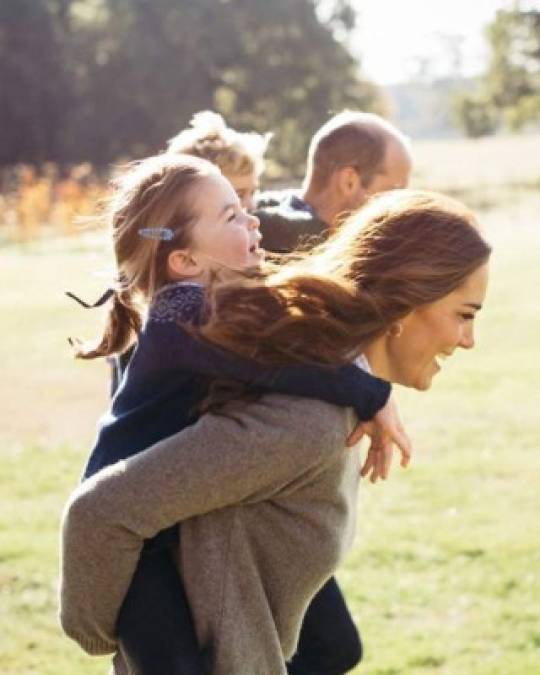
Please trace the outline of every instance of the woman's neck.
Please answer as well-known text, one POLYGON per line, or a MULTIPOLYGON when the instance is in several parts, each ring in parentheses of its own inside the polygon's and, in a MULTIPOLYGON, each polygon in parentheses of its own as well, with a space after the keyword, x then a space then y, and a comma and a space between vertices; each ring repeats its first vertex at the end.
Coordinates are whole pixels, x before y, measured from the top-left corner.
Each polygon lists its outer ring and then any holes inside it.
POLYGON ((391 381, 390 365, 387 352, 387 345, 386 336, 382 336, 371 343, 364 349, 364 353, 368 361, 373 374, 378 377, 386 380, 391 381))

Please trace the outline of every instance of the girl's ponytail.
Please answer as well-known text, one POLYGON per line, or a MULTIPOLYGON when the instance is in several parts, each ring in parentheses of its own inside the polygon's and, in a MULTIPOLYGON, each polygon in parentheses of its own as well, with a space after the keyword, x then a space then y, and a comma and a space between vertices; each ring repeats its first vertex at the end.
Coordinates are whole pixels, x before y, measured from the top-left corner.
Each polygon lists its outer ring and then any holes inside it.
POLYGON ((75 348, 75 357, 87 360, 122 353, 130 346, 141 330, 142 319, 140 310, 134 301, 130 290, 115 290, 112 297, 112 303, 107 316, 102 337, 97 343, 87 345, 72 342, 75 348))
MULTIPOLYGON (((105 219, 111 226, 117 275, 116 290, 105 293, 92 307, 101 306, 107 301, 110 307, 101 338, 89 345, 72 340, 76 358, 91 359, 123 353, 136 339, 142 327, 143 313, 158 289, 169 282, 167 260, 172 250, 185 248, 191 243, 191 229, 196 219, 191 191, 202 178, 219 175, 219 169, 204 160, 189 156, 164 154, 131 164, 117 175, 112 185, 112 193, 104 211, 105 219)), ((85 307, 89 306, 69 292, 69 295, 85 307)))

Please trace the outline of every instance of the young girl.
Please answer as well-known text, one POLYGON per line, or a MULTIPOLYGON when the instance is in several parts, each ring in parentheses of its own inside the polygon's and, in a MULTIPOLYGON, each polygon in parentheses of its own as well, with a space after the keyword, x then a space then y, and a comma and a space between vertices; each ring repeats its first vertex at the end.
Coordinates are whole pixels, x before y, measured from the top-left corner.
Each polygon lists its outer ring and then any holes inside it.
MULTIPOLYGON (((196 113, 190 122, 190 127, 181 131, 168 142, 168 152, 175 154, 186 154, 205 159, 217 166, 232 185, 237 194, 243 208, 249 211, 254 208, 254 193, 258 190, 260 177, 264 169, 264 156, 271 134, 262 135, 254 132, 240 132, 227 126, 222 116, 212 111, 207 110, 196 113)), ((111 397, 115 393, 133 352, 133 348, 118 356, 110 358, 111 368, 111 397)))
MULTIPOLYGON (((210 377, 232 378, 259 389, 311 397, 354 408, 360 420, 369 420, 386 405, 379 415, 382 432, 389 433, 402 449, 406 465, 409 448, 393 409, 388 407, 389 385, 352 365, 337 368, 305 366, 271 367, 257 364, 196 339, 188 325, 204 322, 204 286, 217 274, 234 274, 260 265, 263 257, 257 219, 243 211, 236 194, 217 168, 204 160, 170 153, 140 161, 117 180, 110 211, 119 281, 102 339, 94 346, 77 350, 80 358, 90 359, 123 352, 137 333, 137 347, 108 414, 103 419, 83 477, 87 478, 103 467, 135 454, 196 421, 198 405, 207 394, 210 377), (147 304, 149 308, 144 323, 141 312, 147 304)), ((202 667, 188 607, 170 550, 177 547, 178 527, 173 527, 148 542, 119 616, 117 628, 119 645, 129 665, 136 673, 200 673, 202 667)), ((144 508, 134 494, 133 509, 144 508)))

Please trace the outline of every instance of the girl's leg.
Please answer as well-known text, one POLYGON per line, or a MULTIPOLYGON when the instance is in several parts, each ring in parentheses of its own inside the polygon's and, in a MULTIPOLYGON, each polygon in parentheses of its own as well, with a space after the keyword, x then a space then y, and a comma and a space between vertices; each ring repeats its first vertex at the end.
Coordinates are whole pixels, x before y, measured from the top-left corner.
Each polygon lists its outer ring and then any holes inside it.
POLYGON ((362 646, 359 634, 349 613, 344 598, 333 576, 312 600, 304 618, 297 651, 287 666, 289 675, 342 675, 356 666, 362 659, 362 646))
POLYGON ((117 628, 121 650, 129 665, 130 673, 138 675, 200 675, 204 674, 203 658, 198 645, 188 601, 170 549, 159 548, 143 552, 127 595, 120 611, 117 628))

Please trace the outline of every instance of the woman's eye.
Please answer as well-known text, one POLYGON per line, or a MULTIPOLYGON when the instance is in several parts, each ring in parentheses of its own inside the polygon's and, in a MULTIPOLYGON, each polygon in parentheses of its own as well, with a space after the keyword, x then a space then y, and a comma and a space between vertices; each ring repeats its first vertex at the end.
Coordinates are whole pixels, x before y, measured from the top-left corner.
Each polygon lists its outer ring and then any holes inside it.
POLYGON ((472 313, 462 313, 461 316, 464 320, 469 321, 474 319, 475 317, 476 316, 472 313))

